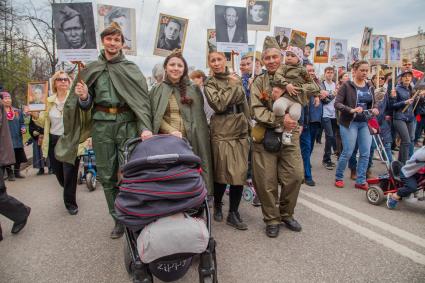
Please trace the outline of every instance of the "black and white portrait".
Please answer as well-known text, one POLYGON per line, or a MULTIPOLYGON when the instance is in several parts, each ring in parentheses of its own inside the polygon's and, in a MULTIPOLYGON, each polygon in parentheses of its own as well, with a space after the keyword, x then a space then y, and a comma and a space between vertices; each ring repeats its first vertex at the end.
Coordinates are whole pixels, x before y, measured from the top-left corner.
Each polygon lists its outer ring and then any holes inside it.
POLYGON ((173 50, 178 49, 183 51, 184 41, 186 36, 186 32, 188 24, 188 20, 181 18, 164 14, 160 14, 159 19, 155 44, 154 55, 164 56, 168 56, 173 50))
POLYGON ((353 47, 351 47, 350 58, 351 63, 352 63, 359 60, 359 48, 353 47))
POLYGON ((266 31, 270 30, 271 13, 272 1, 263 0, 259 1, 253 0, 247 0, 247 16, 248 30, 255 30, 266 31))
POLYGON ((136 30, 135 9, 133 8, 120 7, 100 4, 98 6, 98 14, 99 30, 102 30, 107 27, 113 22, 117 23, 121 27, 124 37, 124 44, 123 49, 125 54, 132 55, 137 55, 136 39, 136 30))
POLYGON ((246 12, 246 8, 242 7, 225 6, 215 5, 215 15, 216 33, 217 47, 218 51, 227 52, 234 51, 239 52, 243 52, 247 50, 248 40, 247 31, 246 12))
POLYGON ((339 39, 331 39, 331 43, 330 50, 331 48, 330 55, 330 62, 332 65, 339 66, 346 66, 347 62, 348 53, 347 48, 347 40, 339 39))
POLYGON ((53 4, 53 12, 58 49, 96 49, 96 42, 93 12, 91 3, 71 3, 67 4, 53 4))
POLYGON ((274 34, 275 38, 279 45, 281 49, 282 50, 286 50, 287 46, 288 47, 292 29, 290 28, 274 26, 274 34))
POLYGON ((52 9, 57 45, 60 61, 88 61, 97 57, 97 49, 95 29, 94 18, 92 3, 68 3, 66 4, 52 4, 52 9))

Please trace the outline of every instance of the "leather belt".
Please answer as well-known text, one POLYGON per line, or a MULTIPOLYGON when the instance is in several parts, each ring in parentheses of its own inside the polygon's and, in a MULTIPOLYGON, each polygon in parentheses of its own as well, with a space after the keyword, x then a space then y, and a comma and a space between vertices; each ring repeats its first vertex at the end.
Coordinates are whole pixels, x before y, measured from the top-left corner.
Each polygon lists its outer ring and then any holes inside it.
POLYGON ((100 105, 96 105, 95 108, 98 112, 99 111, 111 114, 118 114, 129 111, 130 110, 129 106, 126 105, 121 107, 105 107, 100 105))
POLYGON ((228 106, 225 111, 224 111, 220 113, 215 113, 220 115, 231 114, 235 114, 242 113, 244 111, 243 106, 243 104, 235 104, 228 106))

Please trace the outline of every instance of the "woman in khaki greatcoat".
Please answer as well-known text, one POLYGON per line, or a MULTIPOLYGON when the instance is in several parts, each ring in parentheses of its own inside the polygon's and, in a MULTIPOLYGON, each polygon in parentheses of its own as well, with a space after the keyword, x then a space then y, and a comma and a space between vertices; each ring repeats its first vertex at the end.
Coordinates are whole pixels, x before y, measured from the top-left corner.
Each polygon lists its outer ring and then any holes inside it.
POLYGON ((214 167, 214 219, 221 222, 223 218, 222 209, 222 198, 226 189, 226 185, 230 185, 229 197, 230 197, 229 213, 227 219, 228 224, 240 230, 246 230, 247 226, 242 220, 238 211, 239 204, 242 196, 243 186, 246 182, 248 166, 249 143, 248 139, 249 135, 249 110, 241 79, 237 75, 228 73, 225 68, 226 62, 225 54, 218 52, 211 52, 208 57, 208 62, 213 75, 206 80, 204 89, 207 100, 210 106, 215 112, 211 118, 210 123, 210 130, 212 151, 214 167))

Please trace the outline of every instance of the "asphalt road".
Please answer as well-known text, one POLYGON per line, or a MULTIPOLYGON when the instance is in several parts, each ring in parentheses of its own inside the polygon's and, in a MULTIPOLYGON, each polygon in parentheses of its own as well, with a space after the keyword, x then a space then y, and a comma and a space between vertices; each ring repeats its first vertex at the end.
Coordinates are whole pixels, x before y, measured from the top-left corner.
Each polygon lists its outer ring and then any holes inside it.
MULTIPOLYGON (((218 243, 217 249, 219 282, 425 282, 425 202, 404 201, 397 210, 391 211, 384 206, 372 206, 365 200, 365 192, 353 188, 353 183, 346 178, 346 188, 338 189, 333 186, 334 172, 324 169, 321 164, 322 146, 316 146, 313 160, 313 172, 317 186, 313 188, 303 185, 296 211, 296 217, 304 228, 299 234, 282 227, 278 238, 270 239, 265 236, 260 208, 255 208, 243 200, 240 212, 250 228, 246 231, 237 231, 222 223, 213 225, 213 233, 218 243)), ((35 176, 36 170, 26 169, 27 179, 7 183, 9 194, 16 197, 32 208, 30 219, 24 230, 18 235, 10 235, 12 223, 0 215, 4 238, 0 245, 0 282, 131 282, 123 265, 123 239, 112 240, 108 237, 114 223, 107 213, 107 207, 101 188, 89 193, 84 184, 78 187, 78 202, 81 210, 77 216, 70 216, 63 206, 61 189, 52 175, 35 176)), ((180 282, 197 282, 197 269, 195 264, 180 282)), ((382 172, 385 168, 375 160, 374 173, 382 172)))

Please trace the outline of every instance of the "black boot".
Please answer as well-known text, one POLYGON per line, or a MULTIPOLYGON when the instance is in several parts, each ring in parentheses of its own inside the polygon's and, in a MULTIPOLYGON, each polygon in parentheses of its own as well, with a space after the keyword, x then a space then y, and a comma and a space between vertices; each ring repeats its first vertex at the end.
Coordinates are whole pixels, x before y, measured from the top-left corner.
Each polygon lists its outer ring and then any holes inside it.
POLYGON ((20 164, 16 164, 15 163, 14 168, 15 177, 18 178, 22 179, 25 178, 22 174, 21 176, 20 169, 20 164))
POLYGON ((222 222, 223 220, 222 205, 221 203, 219 204, 215 204, 214 207, 214 220, 218 222, 222 222))
POLYGON ((40 168, 36 175, 40 176, 38 175, 44 175, 45 173, 44 168, 40 168))
POLYGON ((8 181, 15 181, 15 177, 13 169, 11 167, 7 167, 6 169, 8 177, 8 181))
POLYGON ((115 226, 112 231, 110 236, 112 240, 113 239, 117 239, 123 236, 124 232, 124 226, 121 224, 117 222, 116 221, 115 226))
POLYGON ((229 212, 226 223, 227 224, 239 230, 247 230, 247 225, 244 223, 242 221, 238 212, 233 212, 229 211, 229 212))
POLYGON ((2 232, 1 223, 0 225, 0 241, 4 240, 3 239, 2 232))

